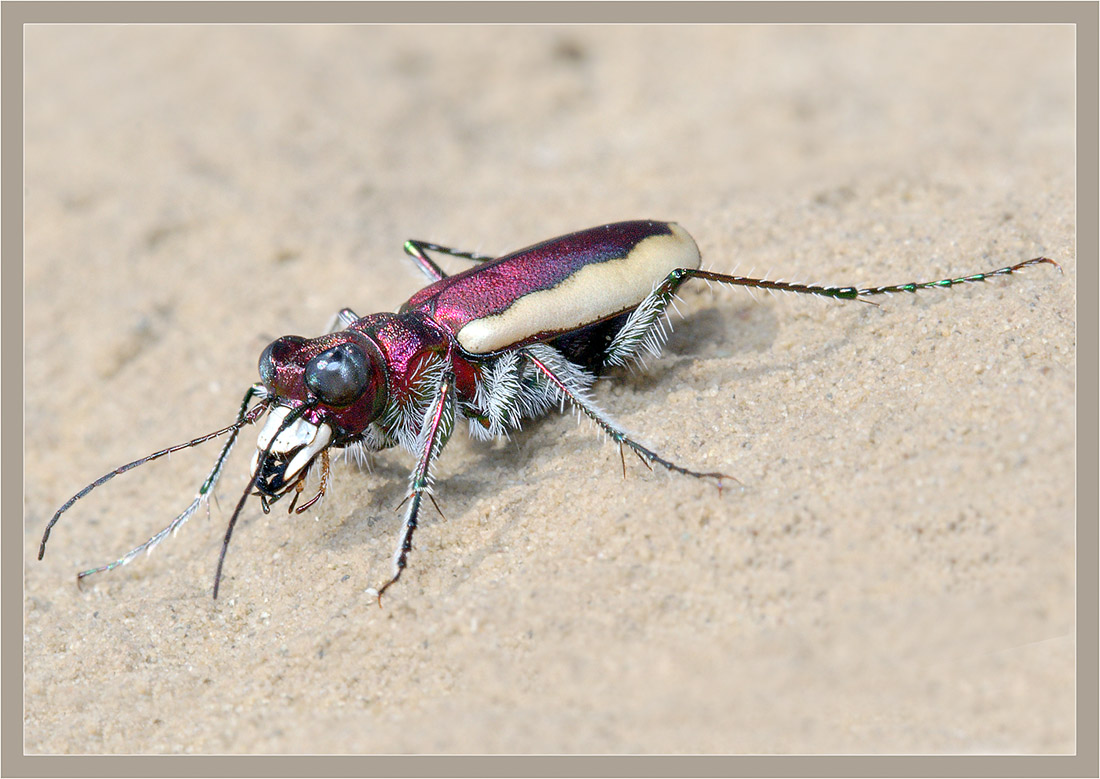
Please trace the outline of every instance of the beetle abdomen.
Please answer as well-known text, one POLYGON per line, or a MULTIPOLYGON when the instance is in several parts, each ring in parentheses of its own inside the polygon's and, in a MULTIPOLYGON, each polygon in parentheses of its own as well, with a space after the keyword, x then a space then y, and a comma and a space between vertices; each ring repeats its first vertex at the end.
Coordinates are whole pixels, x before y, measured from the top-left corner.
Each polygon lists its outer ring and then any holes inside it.
POLYGON ((566 359, 598 376, 607 366, 608 349, 630 316, 629 311, 605 320, 556 337, 546 342, 564 355, 566 359))
POLYGON ((702 260, 692 237, 676 223, 634 221, 605 225, 540 243, 435 283, 411 298, 401 311, 420 310, 452 333, 463 350, 471 355, 490 354, 516 345, 546 340, 616 316, 637 307, 670 272, 678 268, 698 268, 702 260))

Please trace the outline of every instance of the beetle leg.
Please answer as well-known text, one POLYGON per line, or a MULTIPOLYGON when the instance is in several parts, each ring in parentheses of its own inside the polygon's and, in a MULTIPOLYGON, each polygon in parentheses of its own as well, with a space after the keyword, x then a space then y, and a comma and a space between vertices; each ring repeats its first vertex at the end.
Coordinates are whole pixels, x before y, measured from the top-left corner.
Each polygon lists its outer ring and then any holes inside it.
POLYGON ((382 594, 399 579, 407 563, 407 557, 412 548, 412 537, 417 527, 422 498, 426 494, 434 502, 431 493, 433 478, 431 472, 432 466, 448 440, 453 429, 455 413, 454 384, 454 373, 448 370, 444 372, 436 389, 434 398, 425 412, 417 442, 419 460, 409 479, 409 492, 405 499, 408 503, 405 514, 401 539, 394 557, 394 575, 377 592, 377 599, 380 606, 382 594))
POLYGON ((326 334, 340 331, 348 327, 360 318, 354 311, 347 307, 345 307, 335 314, 330 320, 324 331, 326 334))
POLYGON ((665 311, 674 298, 675 290, 681 282, 672 283, 667 277, 661 284, 632 311, 607 348, 603 361, 605 366, 622 366, 634 360, 642 360, 639 351, 643 349, 656 357, 660 357, 661 349, 671 329, 665 311))
POLYGON ((472 252, 457 250, 428 242, 412 239, 404 243, 404 251, 411 256, 421 270, 433 281, 438 281, 449 276, 439 266, 425 254, 426 250, 474 261, 483 262, 492 260, 496 257, 472 252))
POLYGON ((487 440, 507 436, 511 430, 518 429, 524 417, 536 416, 548 406, 547 402, 539 405, 540 395, 537 388, 524 386, 524 361, 518 352, 513 350, 502 354, 493 361, 485 365, 477 381, 474 401, 464 409, 464 413, 471 418, 470 433, 477 440, 487 440))
POLYGON ((735 477, 719 472, 699 472, 683 467, 663 458, 653 451, 634 440, 601 410, 590 398, 587 388, 571 376, 578 370, 555 350, 543 344, 531 344, 520 351, 531 361, 563 399, 567 399, 578 409, 592 420, 616 443, 630 447, 644 462, 658 464, 670 471, 698 478, 709 478, 717 481, 717 486, 720 492, 725 478, 737 482, 735 477))

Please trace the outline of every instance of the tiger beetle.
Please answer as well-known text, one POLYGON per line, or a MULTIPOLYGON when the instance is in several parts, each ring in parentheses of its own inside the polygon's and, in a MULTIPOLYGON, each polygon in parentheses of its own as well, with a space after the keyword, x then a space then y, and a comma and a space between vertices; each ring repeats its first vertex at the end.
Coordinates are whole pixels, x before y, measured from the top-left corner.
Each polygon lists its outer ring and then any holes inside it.
POLYGON ((266 347, 259 358, 259 382, 248 388, 232 425, 130 462, 92 482, 62 505, 45 528, 37 558, 42 559, 51 531, 61 515, 93 489, 137 466, 228 433, 228 438, 192 502, 162 530, 114 562, 78 573, 78 580, 125 564, 179 529, 211 495, 241 428, 268 414, 251 461, 251 476, 228 522, 214 578, 213 597, 217 599, 229 542, 248 496, 257 495, 264 511, 292 492, 288 512, 304 512, 324 495, 330 476, 329 449, 344 449, 358 457, 398 445, 418 459, 408 481, 403 526, 390 577, 376 592, 378 599, 405 571, 425 496, 434 502, 432 468, 452 433, 457 416, 465 418, 474 439, 502 438, 554 406, 573 405, 620 446, 631 449, 645 464, 723 485, 725 473, 696 471, 672 462, 635 440, 594 403, 589 389, 601 371, 659 353, 668 333, 666 311, 679 287, 689 279, 872 303, 867 297, 980 282, 1037 264, 1060 265, 1043 256, 991 271, 947 279, 872 287, 812 285, 725 274, 701 269, 701 257, 694 239, 675 222, 631 221, 601 226, 555 238, 498 258, 410 239, 403 249, 432 281, 395 312, 359 316, 347 308, 339 311, 327 333, 315 338, 283 336, 266 347), (427 252, 476 261, 479 265, 455 275, 447 275, 427 252), (316 463, 320 471, 318 493, 298 507, 307 475, 316 463))

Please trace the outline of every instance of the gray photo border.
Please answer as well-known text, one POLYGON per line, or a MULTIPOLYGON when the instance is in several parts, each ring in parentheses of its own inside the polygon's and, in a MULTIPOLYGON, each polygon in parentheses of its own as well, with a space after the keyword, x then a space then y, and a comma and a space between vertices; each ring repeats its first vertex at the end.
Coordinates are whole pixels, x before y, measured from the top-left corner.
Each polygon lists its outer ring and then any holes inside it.
MULTIPOLYGON (((287 756, 28 756, 22 753, 22 544, 16 542, 16 516, 21 513, 23 473, 23 30, 27 24, 88 23, 775 23, 1064 23, 1077 29, 1078 255, 1095 259, 1079 265, 1082 289, 1100 290, 1097 257, 1100 250, 1099 48, 1100 8, 1096 2, 791 2, 787 3, 665 2, 144 2, 132 2, 3 2, 0 6, 2 61, 2 144, 3 260, 0 270, 3 361, 2 404, 9 413, 2 434, 2 503, 7 520, 4 532, 0 669, 4 690, 0 711, 0 772, 5 776, 355 776, 363 774, 398 776, 851 776, 1097 776, 1100 772, 1098 757, 1098 560, 1098 490, 1077 487, 1078 526, 1077 537, 1077 754, 1064 756, 394 756, 333 757, 287 756)), ((1098 304, 1096 294, 1085 296, 1078 319, 1078 470, 1086 474, 1100 471, 1098 452, 1098 366, 1100 359, 1098 304)))

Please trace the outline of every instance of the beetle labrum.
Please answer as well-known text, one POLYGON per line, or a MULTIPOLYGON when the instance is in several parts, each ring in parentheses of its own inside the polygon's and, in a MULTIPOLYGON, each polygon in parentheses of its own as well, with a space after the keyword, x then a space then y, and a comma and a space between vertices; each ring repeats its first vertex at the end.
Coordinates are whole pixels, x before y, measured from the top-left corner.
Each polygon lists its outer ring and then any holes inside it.
POLYGON ((642 220, 610 224, 555 238, 497 258, 410 239, 403 247, 433 283, 416 293, 396 312, 359 316, 346 307, 336 315, 331 331, 314 339, 286 335, 269 344, 259 359, 260 381, 246 391, 235 421, 224 428, 123 465, 86 486, 57 510, 44 530, 38 556, 41 560, 52 529, 62 514, 94 488, 139 465, 226 434, 228 438, 192 503, 162 530, 114 562, 78 573, 79 579, 124 565, 180 528, 211 495, 241 429, 267 413, 251 463, 251 476, 228 522, 215 575, 213 594, 217 598, 228 544, 248 496, 258 495, 264 510, 293 491, 289 511, 303 512, 323 495, 329 479, 329 449, 346 448, 360 455, 400 445, 418 459, 409 479, 402 530, 391 577, 376 591, 378 598, 399 579, 406 566, 424 497, 432 498, 432 467, 451 435, 457 418, 464 417, 475 439, 502 438, 555 405, 573 405, 621 447, 628 447, 643 461, 687 476, 715 480, 720 490, 726 474, 691 470, 664 458, 634 439, 593 402, 589 389, 602 370, 629 363, 647 352, 657 357, 667 334, 665 312, 680 285, 690 279, 859 301, 873 296, 979 282, 1039 264, 1059 265, 1043 256, 991 271, 947 279, 872 287, 810 285, 703 271, 696 241, 676 223, 642 220), (450 255, 480 264, 449 277, 427 252, 450 255), (309 470, 319 464, 320 485, 314 497, 297 507, 309 470))

